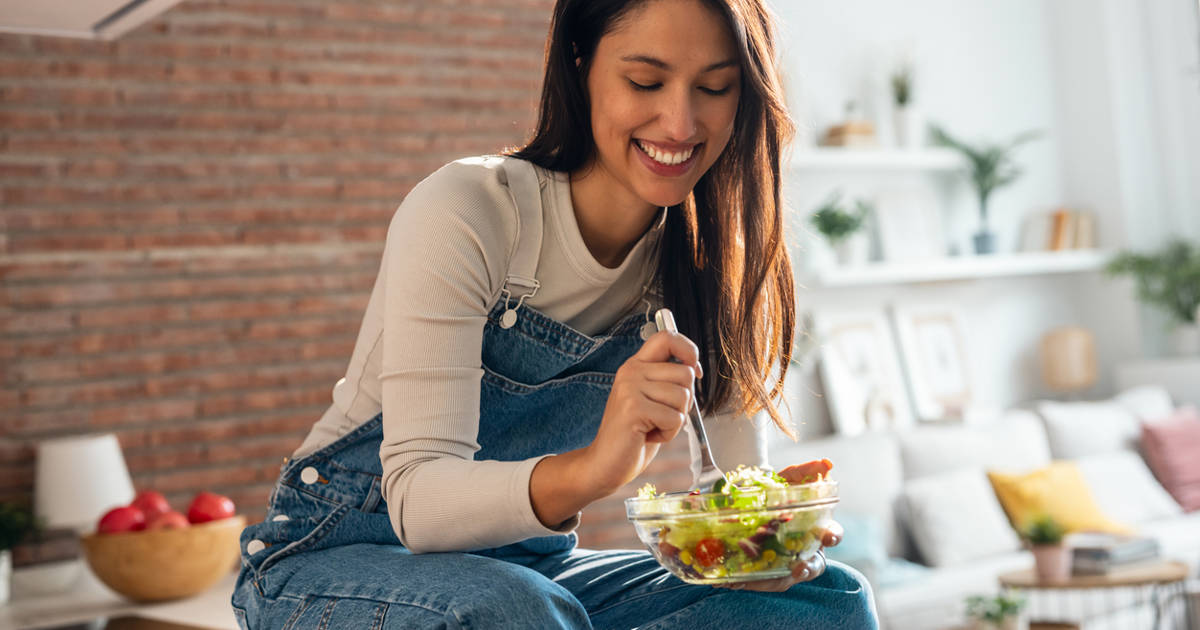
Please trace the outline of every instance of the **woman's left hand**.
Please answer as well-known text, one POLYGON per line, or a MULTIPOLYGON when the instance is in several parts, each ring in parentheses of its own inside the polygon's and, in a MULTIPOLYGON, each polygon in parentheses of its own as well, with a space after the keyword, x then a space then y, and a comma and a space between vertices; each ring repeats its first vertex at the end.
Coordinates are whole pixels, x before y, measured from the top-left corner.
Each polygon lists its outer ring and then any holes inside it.
MULTIPOLYGON (((821 535, 822 546, 808 562, 799 562, 792 566, 791 576, 760 581, 733 583, 721 586, 735 590, 751 590, 765 592, 782 592, 797 583, 813 580, 823 574, 826 568, 825 548, 835 546, 841 542, 844 532, 842 526, 835 521, 831 521, 821 535)), ((832 466, 828 460, 817 460, 802 464, 790 466, 779 471, 779 475, 792 484, 806 483, 812 481, 814 476, 827 474, 832 466)))

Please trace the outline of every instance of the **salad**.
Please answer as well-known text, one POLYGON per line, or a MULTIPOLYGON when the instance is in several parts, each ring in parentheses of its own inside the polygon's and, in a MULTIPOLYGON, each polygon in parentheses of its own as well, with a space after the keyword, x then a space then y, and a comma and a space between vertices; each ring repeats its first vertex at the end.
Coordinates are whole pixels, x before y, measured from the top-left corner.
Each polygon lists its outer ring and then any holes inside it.
POLYGON ((836 483, 826 480, 832 465, 827 459, 785 469, 786 478, 773 471, 741 466, 737 470, 728 472, 705 492, 661 494, 649 483, 640 490, 637 498, 627 500, 627 511, 641 538, 662 565, 686 581, 697 583, 719 583, 778 577, 790 574, 792 565, 814 554, 820 546, 820 536, 836 502, 836 483))

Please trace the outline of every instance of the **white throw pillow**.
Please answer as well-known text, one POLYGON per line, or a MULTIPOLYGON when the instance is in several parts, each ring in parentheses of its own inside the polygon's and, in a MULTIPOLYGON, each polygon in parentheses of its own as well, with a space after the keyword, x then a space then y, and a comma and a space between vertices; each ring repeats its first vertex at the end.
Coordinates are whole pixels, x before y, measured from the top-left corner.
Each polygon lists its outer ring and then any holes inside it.
POLYGON ((1144 385, 1130 388, 1119 393, 1114 400, 1128 409, 1140 419, 1145 422, 1154 422, 1170 418, 1175 410, 1175 406, 1168 391, 1164 387, 1156 385, 1144 385))
POLYGON ((1097 505, 1103 513, 1127 523, 1138 524, 1159 519, 1177 516, 1183 513, 1181 506, 1172 498, 1153 476, 1142 458, 1132 450, 1113 453, 1094 455, 1078 459, 1076 463, 1088 486, 1097 505))
POLYGON ((1047 435, 1052 455, 1056 459, 1076 459, 1084 456, 1135 449, 1140 438, 1140 423, 1136 416, 1124 406, 1114 401, 1086 402, 1065 402, 1043 401, 1037 404, 1037 410, 1046 423, 1047 435))
POLYGON ((913 480, 903 490, 904 512, 918 550, 927 565, 937 567, 959 565, 978 558, 1019 550, 1020 542, 1008 521, 983 470, 978 468, 970 468, 913 480))

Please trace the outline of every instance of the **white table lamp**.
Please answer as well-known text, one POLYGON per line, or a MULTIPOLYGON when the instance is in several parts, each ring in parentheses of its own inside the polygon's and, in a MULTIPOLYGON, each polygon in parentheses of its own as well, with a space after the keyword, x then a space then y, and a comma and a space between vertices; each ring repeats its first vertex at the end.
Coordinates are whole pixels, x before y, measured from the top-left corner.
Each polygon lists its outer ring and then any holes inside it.
POLYGON ((117 437, 111 434, 70 437, 43 441, 38 446, 35 480, 35 514, 43 519, 47 528, 69 528, 79 532, 92 530, 101 516, 111 508, 127 504, 136 496, 117 437))

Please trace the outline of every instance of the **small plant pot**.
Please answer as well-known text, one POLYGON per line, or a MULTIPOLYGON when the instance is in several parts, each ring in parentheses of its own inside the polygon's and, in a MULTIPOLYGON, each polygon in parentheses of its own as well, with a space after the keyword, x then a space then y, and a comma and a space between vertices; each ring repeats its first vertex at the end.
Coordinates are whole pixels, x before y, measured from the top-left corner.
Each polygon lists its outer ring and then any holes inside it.
POLYGON ((1035 571, 1040 582, 1049 583, 1066 581, 1071 575, 1072 563, 1071 548, 1064 545, 1034 545, 1031 549, 1035 559, 1035 571))
POLYGON ((853 266, 868 263, 870 243, 864 234, 855 234, 837 242, 833 247, 838 264, 842 266, 853 266))
POLYGON ((977 255, 986 255, 994 253, 996 249, 996 234, 990 231, 984 230, 976 233, 973 237, 974 248, 977 255))

